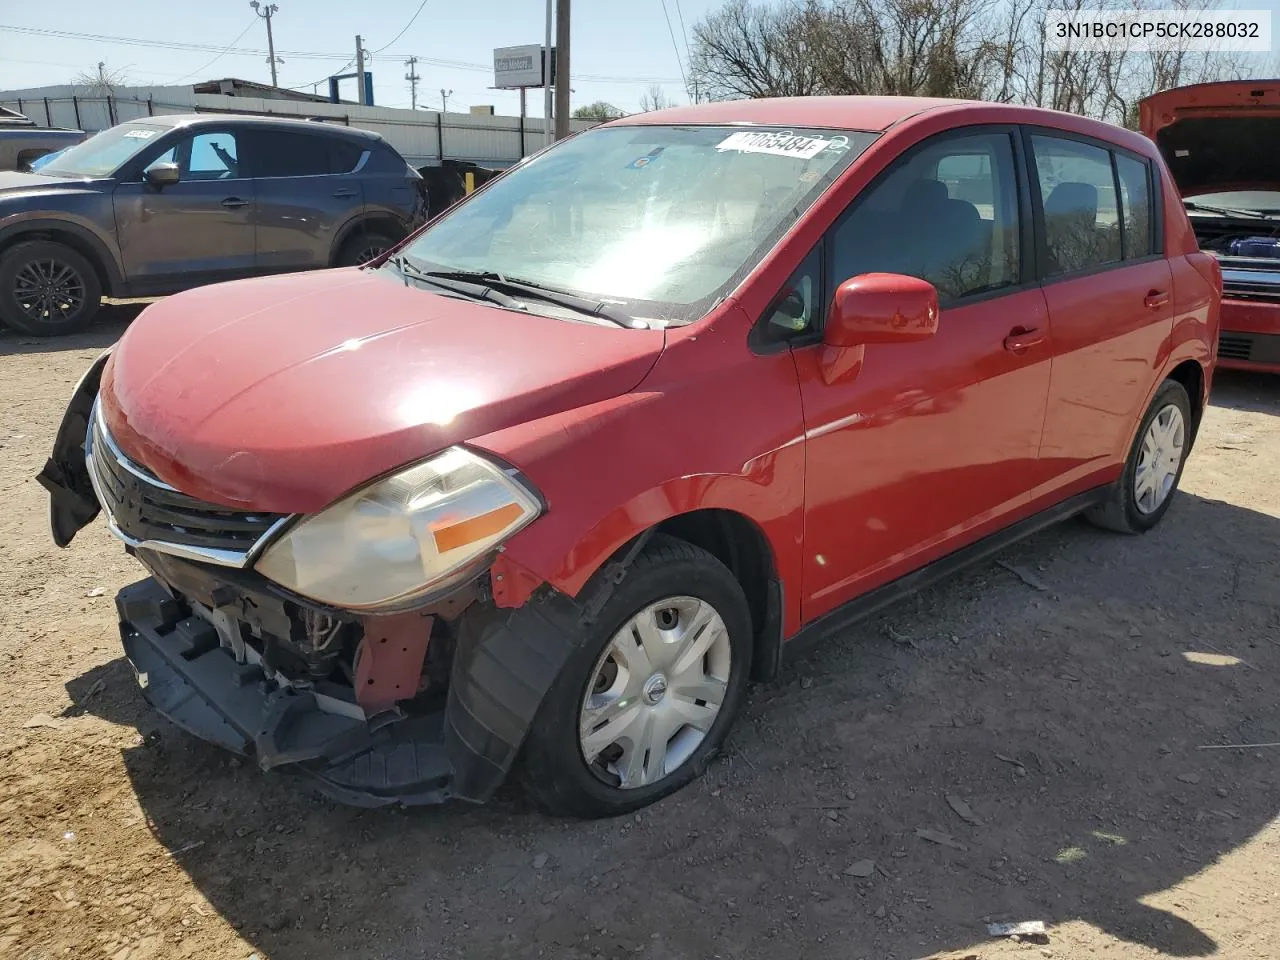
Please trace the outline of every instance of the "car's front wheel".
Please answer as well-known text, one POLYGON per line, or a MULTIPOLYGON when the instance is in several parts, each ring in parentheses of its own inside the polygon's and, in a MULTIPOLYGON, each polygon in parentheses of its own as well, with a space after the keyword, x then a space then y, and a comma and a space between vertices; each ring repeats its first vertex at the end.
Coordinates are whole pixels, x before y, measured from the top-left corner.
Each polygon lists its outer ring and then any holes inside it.
POLYGON ((1118 532, 1139 533, 1154 527, 1168 510, 1182 473, 1191 444, 1192 420, 1189 395, 1181 384, 1168 379, 1161 385, 1140 425, 1122 475, 1106 501, 1091 510, 1086 516, 1095 524, 1118 532))
POLYGON ((523 773, 527 785, 550 813, 597 818, 627 813, 669 794, 698 776, 723 742, 746 689, 752 652, 751 616, 741 588, 729 570, 712 555, 683 541, 658 536, 639 556, 584 635, 543 702, 525 745, 523 773))
POLYGON ((361 266, 372 261, 396 245, 398 240, 383 232, 375 230, 360 230, 343 244, 335 260, 335 267, 361 266))
POLYGON ((0 257, 0 320, 14 329, 36 336, 51 336, 77 332, 90 324, 100 307, 102 293, 101 283, 92 265, 77 251, 61 243, 45 240, 16 243, 0 257))

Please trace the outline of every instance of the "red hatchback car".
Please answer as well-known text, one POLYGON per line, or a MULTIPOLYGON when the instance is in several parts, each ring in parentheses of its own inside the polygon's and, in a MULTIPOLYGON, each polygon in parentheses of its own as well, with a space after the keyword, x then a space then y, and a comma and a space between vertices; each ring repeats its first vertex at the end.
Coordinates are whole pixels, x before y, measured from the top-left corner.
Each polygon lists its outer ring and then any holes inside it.
POLYGON ((372 266, 203 287, 149 307, 77 388, 45 472, 54 537, 62 546, 99 511, 151 575, 117 595, 124 648, 155 708, 199 737, 311 777, 328 794, 359 805, 487 799, 515 764, 551 811, 596 817, 645 806, 694 778, 724 741, 749 681, 772 678, 794 637, 837 627, 1047 524, 1082 512, 1115 531, 1144 532, 1167 511, 1208 395, 1218 323, 1219 265, 1199 249, 1173 183, 1154 145, 1142 136, 1075 116, 1009 106, 917 99, 815 98, 709 104, 626 118, 559 143, 486 186, 372 266))

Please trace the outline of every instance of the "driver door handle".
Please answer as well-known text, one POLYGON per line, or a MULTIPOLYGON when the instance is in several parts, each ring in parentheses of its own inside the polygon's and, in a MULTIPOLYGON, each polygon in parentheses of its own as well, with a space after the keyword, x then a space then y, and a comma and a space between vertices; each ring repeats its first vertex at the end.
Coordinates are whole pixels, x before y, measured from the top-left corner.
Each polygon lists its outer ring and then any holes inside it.
POLYGON ((1043 343, 1045 339, 1044 333, 1038 329, 1029 329, 1021 327, 1015 327, 1003 341, 1004 348, 1011 353, 1019 356, 1032 347, 1043 343))
POLYGON ((228 197, 221 201, 221 206, 228 208, 238 208, 247 205, 249 201, 238 197, 228 197))
POLYGON ((1144 299, 1144 305, 1149 309, 1158 309, 1167 305, 1170 301, 1169 295, 1166 291, 1153 289, 1148 293, 1144 299))

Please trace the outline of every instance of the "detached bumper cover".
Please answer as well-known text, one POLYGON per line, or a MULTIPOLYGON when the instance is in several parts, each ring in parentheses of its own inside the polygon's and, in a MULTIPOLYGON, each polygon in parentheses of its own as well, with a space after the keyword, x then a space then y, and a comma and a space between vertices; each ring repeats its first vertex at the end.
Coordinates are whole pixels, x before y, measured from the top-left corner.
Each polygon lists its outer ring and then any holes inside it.
POLYGON ((214 626, 189 614, 152 578, 126 587, 116 597, 124 647, 147 700, 161 713, 192 734, 241 755, 253 757, 264 770, 286 766, 313 779, 321 791, 345 803, 366 806, 437 803, 449 798, 454 769, 443 742, 443 713, 402 718, 393 715, 365 720, 320 710, 315 695, 269 684, 258 665, 237 663, 229 650, 221 646, 214 626))
POLYGON ((485 802, 506 777, 543 700, 573 648, 580 609, 574 600, 547 588, 516 610, 489 608, 463 620, 445 708, 429 714, 407 715, 395 710, 369 718, 342 715, 320 708, 315 693, 286 688, 267 680, 260 666, 238 663, 229 649, 220 645, 217 630, 151 578, 122 589, 116 599, 123 645, 147 700, 162 714, 192 734, 255 760, 264 771, 280 767, 308 776, 322 792, 341 802, 361 806, 433 804, 453 798, 485 802))

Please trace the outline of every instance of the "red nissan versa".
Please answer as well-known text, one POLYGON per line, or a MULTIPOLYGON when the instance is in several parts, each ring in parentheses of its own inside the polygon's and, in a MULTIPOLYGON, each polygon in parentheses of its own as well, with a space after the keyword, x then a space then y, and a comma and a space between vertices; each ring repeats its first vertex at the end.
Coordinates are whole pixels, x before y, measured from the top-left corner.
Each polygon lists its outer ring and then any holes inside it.
POLYGON ((1219 258, 1223 275, 1222 313, 1217 362, 1222 367, 1280 372, 1280 79, 1199 84, 1165 91, 1140 102, 1141 130, 1157 143, 1180 191, 1201 247, 1219 258))
POLYGON ((117 595, 124 648, 152 705, 197 736, 309 776, 330 795, 363 805, 487 799, 517 761, 531 790, 553 812, 599 817, 639 808, 691 781, 724 741, 750 679, 770 679, 796 636, 832 629, 1046 524, 1083 512, 1111 530, 1146 531, 1167 511, 1208 393, 1218 323, 1219 267, 1197 244, 1165 164, 1147 138, 1080 117, 1011 106, 920 99, 815 98, 709 104, 626 118, 564 141, 487 185, 372 266, 250 280, 194 290, 149 307, 78 387, 41 480, 52 494, 52 534, 62 546, 99 511, 152 576, 117 595))

